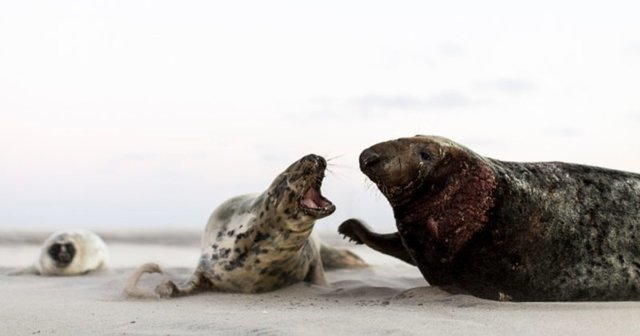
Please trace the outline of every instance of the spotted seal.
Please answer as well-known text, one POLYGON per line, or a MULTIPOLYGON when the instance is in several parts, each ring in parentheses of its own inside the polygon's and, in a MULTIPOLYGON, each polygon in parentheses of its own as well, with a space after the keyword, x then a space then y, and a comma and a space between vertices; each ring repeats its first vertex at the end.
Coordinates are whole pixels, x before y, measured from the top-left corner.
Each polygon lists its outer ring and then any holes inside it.
POLYGON ((55 233, 45 240, 43 244, 37 261, 32 265, 26 268, 16 270, 9 273, 11 275, 35 274, 49 276, 58 276, 78 275, 85 274, 104 267, 108 263, 109 255, 108 250, 105 243, 98 235, 93 232, 85 230, 68 230, 55 233))
POLYGON ((376 185, 392 206, 398 232, 387 234, 372 233, 359 219, 348 220, 339 227, 339 231, 353 240, 417 266, 429 284, 463 290, 482 298, 524 301, 639 300, 640 296, 640 174, 562 162, 539 162, 533 163, 507 162, 483 157, 448 139, 435 136, 417 136, 379 143, 363 151, 360 156, 360 168, 376 185))
POLYGON ((151 293, 135 286, 143 273, 162 272, 157 264, 145 264, 132 274, 124 290, 129 296, 157 297, 180 296, 203 290, 231 292, 256 293, 274 290, 303 280, 317 285, 326 285, 324 268, 359 267, 366 265, 358 256, 346 250, 340 250, 324 245, 312 231, 315 221, 328 216, 335 211, 335 207, 320 191, 326 166, 325 158, 311 154, 304 157, 291 165, 277 177, 266 191, 260 194, 235 197, 221 204, 210 217, 201 242, 202 253, 197 267, 192 277, 180 285, 166 279, 151 293))

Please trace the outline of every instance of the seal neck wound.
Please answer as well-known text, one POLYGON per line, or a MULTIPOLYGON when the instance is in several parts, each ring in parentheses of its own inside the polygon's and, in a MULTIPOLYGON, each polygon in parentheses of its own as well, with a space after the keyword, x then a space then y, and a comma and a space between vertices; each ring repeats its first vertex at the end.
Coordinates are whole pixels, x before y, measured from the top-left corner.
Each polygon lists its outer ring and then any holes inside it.
POLYGON ((400 207, 396 213, 397 220, 410 231, 410 227, 414 225, 425 226, 420 232, 424 232, 426 240, 442 245, 445 255, 440 257, 449 260, 471 239, 474 234, 484 227, 489 220, 488 212, 494 205, 494 193, 497 184, 496 179, 489 165, 483 161, 474 161, 470 162, 463 162, 456 171, 448 176, 443 188, 435 194, 426 194, 400 207))

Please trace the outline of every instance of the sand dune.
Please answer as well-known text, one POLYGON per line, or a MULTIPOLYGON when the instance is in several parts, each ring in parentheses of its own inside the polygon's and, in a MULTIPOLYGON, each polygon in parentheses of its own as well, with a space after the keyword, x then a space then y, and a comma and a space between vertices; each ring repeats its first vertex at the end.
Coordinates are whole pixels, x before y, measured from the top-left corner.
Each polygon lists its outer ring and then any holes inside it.
MULTIPOLYGON (((640 335, 640 302, 588 303, 505 303, 483 300, 467 295, 453 295, 427 285, 416 268, 362 247, 354 249, 373 265, 367 269, 330 271, 328 275, 331 287, 319 287, 301 283, 278 291, 255 295, 220 293, 204 293, 189 297, 158 300, 137 300, 126 298, 122 293, 123 283, 134 267, 144 262, 155 261, 165 267, 170 277, 180 279, 190 275, 199 254, 197 233, 182 232, 174 241, 169 234, 157 239, 163 244, 153 244, 154 238, 148 234, 103 234, 111 250, 112 257, 110 269, 78 277, 0 276, 0 295, 4 304, 0 305, 1 335, 362 335, 640 335)), ((0 273, 27 264, 37 255, 37 233, 3 232, 0 241, 0 273)), ((152 287, 160 281, 160 276, 152 275, 142 279, 141 285, 152 287)), ((324 235, 325 240, 338 241, 337 237, 324 235)))

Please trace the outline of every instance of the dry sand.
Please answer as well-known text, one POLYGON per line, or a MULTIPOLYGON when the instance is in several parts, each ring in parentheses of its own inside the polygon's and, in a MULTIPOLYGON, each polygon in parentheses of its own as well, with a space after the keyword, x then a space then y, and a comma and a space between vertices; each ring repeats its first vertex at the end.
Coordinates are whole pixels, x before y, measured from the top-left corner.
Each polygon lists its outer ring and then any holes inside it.
MULTIPOLYGON (((166 232, 161 234, 139 233, 101 234, 109 246, 112 257, 109 269, 84 276, 72 277, 0 276, 0 335, 582 335, 640 335, 640 302, 574 303, 506 303, 483 300, 466 295, 452 295, 427 285, 416 268, 362 247, 353 248, 373 266, 365 269, 327 272, 331 288, 312 286, 302 283, 270 293, 253 295, 220 293, 204 293, 189 297, 157 300, 140 300, 125 298, 121 291, 124 281, 133 268, 144 262, 157 261, 176 279, 186 278, 191 273, 199 255, 199 234, 195 232, 166 232)), ((46 232, 0 232, 0 273, 29 264, 38 253, 38 244, 46 236, 46 232)), ((142 284, 150 287, 160 281, 159 275, 145 277, 142 284)), ((341 243, 335 235, 322 233, 325 240, 341 243)))

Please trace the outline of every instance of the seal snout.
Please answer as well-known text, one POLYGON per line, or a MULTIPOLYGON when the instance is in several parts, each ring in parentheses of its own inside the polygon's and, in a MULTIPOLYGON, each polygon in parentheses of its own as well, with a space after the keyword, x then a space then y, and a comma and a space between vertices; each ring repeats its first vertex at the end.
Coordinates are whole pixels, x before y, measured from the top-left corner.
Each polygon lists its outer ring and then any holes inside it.
POLYGON ((376 151, 371 148, 364 150, 361 154, 359 158, 360 168, 364 173, 368 175, 381 161, 381 157, 376 151))
POLYGON ((317 165, 324 170, 326 167, 326 160, 321 156, 314 154, 310 154, 303 157, 302 160, 303 161, 311 162, 317 165))
POLYGON ((76 251, 74 246, 70 243, 54 243, 50 248, 48 252, 52 259, 56 261, 59 266, 65 266, 71 263, 74 257, 76 251))

